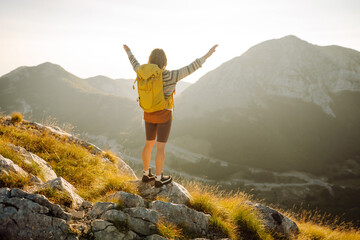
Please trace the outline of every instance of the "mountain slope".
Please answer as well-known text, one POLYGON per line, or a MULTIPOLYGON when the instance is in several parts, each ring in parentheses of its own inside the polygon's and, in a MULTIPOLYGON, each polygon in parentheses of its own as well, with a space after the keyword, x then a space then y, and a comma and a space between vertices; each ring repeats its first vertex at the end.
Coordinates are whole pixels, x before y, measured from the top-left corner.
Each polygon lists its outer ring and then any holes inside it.
POLYGON ((183 147, 188 148, 202 140, 209 150, 206 155, 230 162, 276 170, 303 170, 318 173, 327 171, 328 164, 340 164, 347 159, 360 156, 360 149, 357 147, 360 143, 360 55, 357 51, 336 46, 322 47, 308 43, 294 36, 288 36, 280 39, 266 41, 251 48, 242 55, 227 62, 204 76, 184 92, 177 102, 177 109, 175 118, 179 119, 172 134, 173 142, 179 143, 184 138, 189 140, 181 143, 183 147))
POLYGON ((336 46, 321 47, 311 44, 292 35, 279 39, 266 41, 251 48, 243 54, 223 64, 216 69, 208 73, 184 92, 181 100, 182 106, 178 106, 179 111, 183 106, 191 109, 201 108, 197 114, 207 111, 237 107, 246 108, 253 104, 263 106, 267 103, 261 100, 261 96, 268 95, 281 96, 298 99, 318 105, 328 114, 335 117, 332 107, 333 101, 329 94, 344 91, 360 91, 360 55, 357 51, 336 46))
MULTIPOLYGON (((129 99, 107 94, 93 87, 85 80, 77 77, 57 65, 49 63, 45 63, 34 67, 21 67, 5 75, 0 78, 0 106, 1 110, 6 112, 19 111, 25 113, 31 113, 35 120, 40 120, 49 115, 56 118, 60 122, 69 122, 76 126, 81 131, 87 130, 92 134, 101 134, 114 137, 119 137, 119 133, 130 127, 135 117, 140 115, 136 106, 136 102, 129 99)), ((140 117, 137 119, 141 121, 140 117)))

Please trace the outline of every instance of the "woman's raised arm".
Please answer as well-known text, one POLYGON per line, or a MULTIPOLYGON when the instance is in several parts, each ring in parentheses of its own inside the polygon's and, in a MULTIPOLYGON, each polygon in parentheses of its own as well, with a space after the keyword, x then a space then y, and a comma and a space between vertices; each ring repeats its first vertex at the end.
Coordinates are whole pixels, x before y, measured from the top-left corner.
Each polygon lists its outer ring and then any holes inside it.
POLYGON ((123 46, 125 51, 126 51, 127 54, 131 64, 132 64, 134 71, 136 72, 140 65, 132 53, 129 47, 125 44, 123 46))
POLYGON ((177 82, 182 79, 189 75, 195 71, 200 68, 207 58, 211 56, 215 51, 215 50, 218 45, 214 45, 204 56, 195 60, 195 61, 188 65, 180 69, 171 71, 172 81, 177 82))

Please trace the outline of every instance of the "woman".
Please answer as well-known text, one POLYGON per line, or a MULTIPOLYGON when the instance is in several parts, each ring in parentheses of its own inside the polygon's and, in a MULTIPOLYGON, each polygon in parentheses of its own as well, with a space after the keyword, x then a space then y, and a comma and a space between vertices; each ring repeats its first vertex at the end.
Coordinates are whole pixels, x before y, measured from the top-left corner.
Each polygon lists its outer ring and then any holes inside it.
MULTIPOLYGON (((143 165, 143 173, 142 182, 149 182, 155 180, 155 187, 160 187, 171 182, 173 177, 169 176, 164 176, 162 170, 165 157, 165 146, 169 136, 172 120, 172 109, 168 108, 163 110, 150 113, 144 112, 146 140, 142 155, 143 165), (157 142, 156 146, 157 150, 155 161, 156 171, 156 176, 151 173, 150 165, 151 151, 157 137, 157 142)), ((162 49, 155 49, 151 52, 148 63, 153 64, 157 64, 159 68, 163 70, 162 76, 163 84, 163 90, 165 99, 171 98, 175 90, 176 83, 201 67, 208 57, 212 55, 218 45, 214 45, 209 51, 209 52, 202 57, 197 59, 189 65, 177 70, 166 70, 167 60, 165 53, 162 49)), ((130 50, 128 46, 124 44, 123 46, 136 73, 140 65, 130 50)))

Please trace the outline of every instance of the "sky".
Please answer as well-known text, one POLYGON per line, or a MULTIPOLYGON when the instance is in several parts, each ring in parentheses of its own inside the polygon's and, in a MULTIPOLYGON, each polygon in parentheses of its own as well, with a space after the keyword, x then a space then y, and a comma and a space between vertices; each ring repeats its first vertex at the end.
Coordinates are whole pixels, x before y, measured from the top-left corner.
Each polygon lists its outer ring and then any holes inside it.
POLYGON ((360 51, 360 1, 354 0, 215 0, 97 0, 0 0, 0 77, 20 66, 33 66, 46 62, 58 64, 70 72, 82 78, 104 75, 113 78, 135 78, 135 74, 123 49, 123 44, 127 44, 140 63, 146 63, 153 48, 163 48, 168 58, 167 69, 171 70, 180 68, 203 56, 215 44, 219 45, 215 53, 196 72, 183 80, 194 83, 202 76, 227 61, 242 54, 251 47, 263 41, 283 37, 290 34, 317 45, 339 45, 360 51))

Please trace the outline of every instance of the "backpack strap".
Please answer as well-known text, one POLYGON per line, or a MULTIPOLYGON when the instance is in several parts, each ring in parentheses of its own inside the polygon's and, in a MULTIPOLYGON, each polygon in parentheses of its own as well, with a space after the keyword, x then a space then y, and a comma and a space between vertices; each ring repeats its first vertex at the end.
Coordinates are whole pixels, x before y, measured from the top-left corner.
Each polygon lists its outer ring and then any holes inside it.
POLYGON ((133 90, 135 90, 135 83, 137 82, 138 78, 136 78, 133 84, 133 90))

